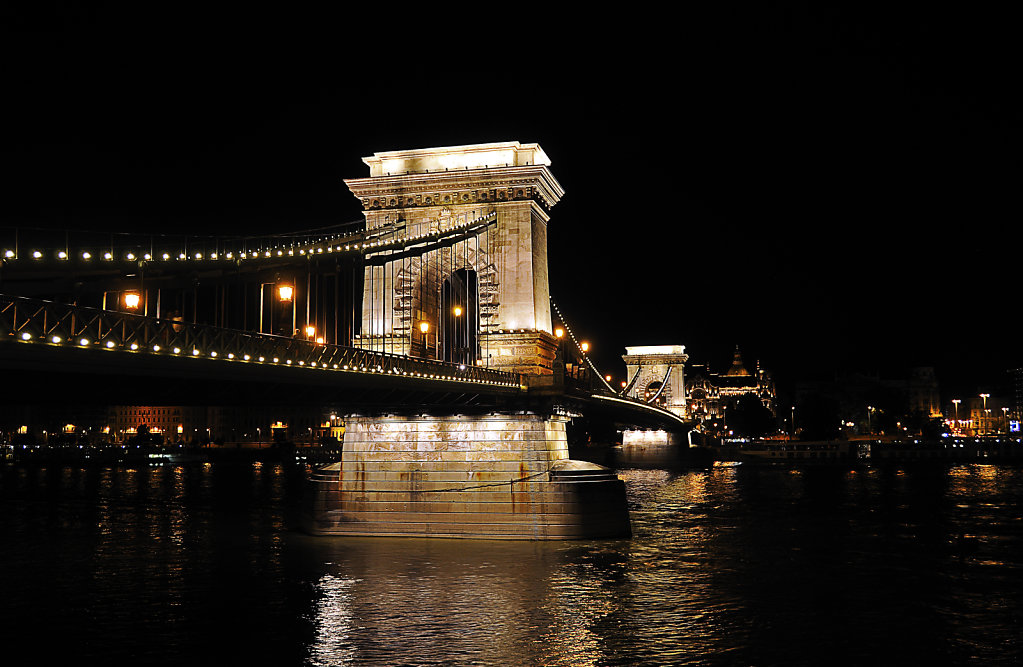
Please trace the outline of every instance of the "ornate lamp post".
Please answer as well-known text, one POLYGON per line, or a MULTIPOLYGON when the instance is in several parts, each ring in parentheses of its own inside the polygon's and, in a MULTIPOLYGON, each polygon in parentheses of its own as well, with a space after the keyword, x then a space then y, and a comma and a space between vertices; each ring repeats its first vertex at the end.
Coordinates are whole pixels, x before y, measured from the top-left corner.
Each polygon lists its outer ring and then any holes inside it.
POLYGON ((427 336, 429 329, 430 324, 426 320, 422 320, 419 324, 419 329, 422 335, 422 353, 423 357, 427 357, 427 336))

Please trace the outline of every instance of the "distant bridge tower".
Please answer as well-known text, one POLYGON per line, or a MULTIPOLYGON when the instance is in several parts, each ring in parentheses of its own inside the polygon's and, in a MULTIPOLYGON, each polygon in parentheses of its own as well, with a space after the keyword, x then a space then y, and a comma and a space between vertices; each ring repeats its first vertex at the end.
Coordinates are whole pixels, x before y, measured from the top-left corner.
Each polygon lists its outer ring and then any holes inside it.
POLYGON ((415 355, 530 374, 551 374, 556 348, 549 302, 547 231, 550 210, 565 193, 548 168, 550 161, 539 145, 508 142, 375 153, 362 159, 370 168, 370 177, 344 180, 352 192, 362 202, 369 241, 407 241, 404 251, 366 255, 360 335, 354 341, 360 347, 415 355), (465 235, 446 235, 446 241, 431 244, 430 237, 461 228, 467 229, 465 235))
POLYGON ((640 400, 653 402, 682 417, 686 417, 687 412, 684 385, 684 366, 689 358, 683 345, 666 345, 662 346, 635 346, 626 348, 627 354, 622 357, 626 364, 628 377, 631 385, 627 395, 640 400))

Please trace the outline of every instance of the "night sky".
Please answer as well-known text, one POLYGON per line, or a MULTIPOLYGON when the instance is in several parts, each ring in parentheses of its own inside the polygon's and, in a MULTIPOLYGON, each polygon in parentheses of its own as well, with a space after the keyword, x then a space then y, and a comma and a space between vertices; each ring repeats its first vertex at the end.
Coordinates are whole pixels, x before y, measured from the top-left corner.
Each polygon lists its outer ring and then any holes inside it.
POLYGON ((46 13, 2 15, 3 133, 0 225, 180 234, 259 233, 305 229, 357 220, 361 211, 341 180, 369 174, 360 158, 378 151, 509 140, 541 143, 566 194, 549 225, 551 290, 576 331, 593 343, 598 364, 619 375, 625 345, 683 343, 695 361, 724 371, 737 344, 751 366, 758 358, 783 384, 842 371, 866 371, 899 378, 910 365, 935 365, 946 393, 998 386, 1006 368, 1022 364, 1017 331, 1020 155, 1019 44, 1011 18, 960 6, 959 13, 817 13, 807 10, 724 11, 719 15, 584 14, 558 21, 539 5, 420 11, 322 15, 98 10, 51 2, 46 13))

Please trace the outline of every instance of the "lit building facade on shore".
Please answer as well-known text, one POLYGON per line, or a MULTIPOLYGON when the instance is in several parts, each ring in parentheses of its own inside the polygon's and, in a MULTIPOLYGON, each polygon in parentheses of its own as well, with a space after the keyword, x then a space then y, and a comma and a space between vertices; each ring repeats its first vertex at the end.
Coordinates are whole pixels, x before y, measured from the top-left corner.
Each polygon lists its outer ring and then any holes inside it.
POLYGON ((746 395, 755 395, 773 415, 777 415, 777 399, 775 386, 770 374, 757 363, 754 372, 747 370, 737 345, 731 366, 723 373, 715 373, 706 366, 700 365, 691 368, 689 383, 686 387, 690 417, 701 422, 723 419, 725 409, 746 395))

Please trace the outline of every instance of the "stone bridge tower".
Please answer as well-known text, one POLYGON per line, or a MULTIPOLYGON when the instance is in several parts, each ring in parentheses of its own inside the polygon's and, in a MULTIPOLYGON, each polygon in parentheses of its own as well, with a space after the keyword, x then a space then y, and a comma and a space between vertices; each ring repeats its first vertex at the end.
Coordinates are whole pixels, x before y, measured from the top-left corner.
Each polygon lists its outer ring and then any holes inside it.
POLYGON ((550 161, 539 145, 511 142, 383 152, 362 159, 370 168, 370 177, 344 180, 351 191, 361 201, 366 219, 367 241, 409 240, 408 251, 396 254, 368 255, 364 278, 361 332, 354 343, 360 347, 446 360, 535 375, 551 374, 556 347, 549 302, 547 227, 550 210, 565 193, 549 170, 550 161), (419 243, 418 236, 456 231, 460 226, 470 230, 441 244, 419 243))
POLYGON ((687 417, 684 381, 684 366, 689 357, 685 352, 685 345, 666 345, 664 346, 639 346, 627 347, 623 359, 626 363, 628 376, 632 385, 628 393, 629 397, 646 401, 656 396, 655 402, 681 417, 687 417))

